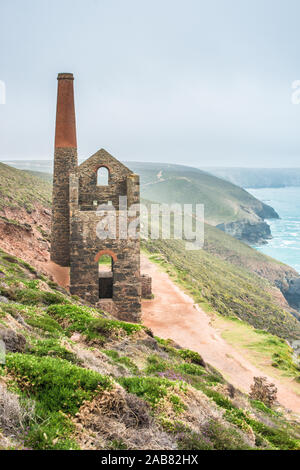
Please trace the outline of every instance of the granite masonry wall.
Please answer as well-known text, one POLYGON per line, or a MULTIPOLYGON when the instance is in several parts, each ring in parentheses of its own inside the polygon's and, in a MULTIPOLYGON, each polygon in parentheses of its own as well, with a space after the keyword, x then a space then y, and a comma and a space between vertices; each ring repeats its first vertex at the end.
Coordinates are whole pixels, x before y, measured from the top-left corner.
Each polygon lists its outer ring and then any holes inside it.
POLYGON ((87 160, 79 166, 79 205, 82 210, 95 210, 94 201, 97 201, 97 205, 108 203, 110 200, 116 209, 119 209, 119 196, 127 196, 127 176, 130 176, 132 173, 126 166, 119 162, 103 149, 101 149, 87 160), (97 173, 100 167, 105 167, 109 173, 109 184, 106 186, 97 186, 97 173))
POLYGON ((51 244, 51 260, 61 266, 70 266, 70 228, 69 205, 69 179, 70 173, 76 171, 77 165, 77 148, 55 148, 54 165, 53 190, 52 211, 51 244))
POLYGON ((144 273, 141 277, 141 278, 142 298, 147 299, 152 299, 152 279, 149 275, 145 274, 144 273))
POLYGON ((98 204, 103 204, 109 201, 114 202, 116 197, 115 191, 121 191, 122 196, 127 196, 129 205, 139 203, 139 177, 131 172, 119 162, 106 152, 102 150, 78 167, 78 171, 70 176, 70 289, 72 294, 80 296, 92 305, 99 303, 99 280, 98 261, 103 254, 109 254, 113 259, 113 288, 112 299, 117 309, 119 319, 131 321, 140 321, 141 301, 140 246, 139 238, 128 237, 124 239, 119 238, 119 225, 121 217, 127 216, 129 223, 135 221, 135 216, 131 216, 126 210, 115 210, 116 238, 99 239, 97 235, 97 226, 100 220, 94 201, 98 204), (110 176, 108 187, 97 186, 97 169, 102 166, 109 168, 110 176), (89 191, 85 190, 88 183, 89 191))

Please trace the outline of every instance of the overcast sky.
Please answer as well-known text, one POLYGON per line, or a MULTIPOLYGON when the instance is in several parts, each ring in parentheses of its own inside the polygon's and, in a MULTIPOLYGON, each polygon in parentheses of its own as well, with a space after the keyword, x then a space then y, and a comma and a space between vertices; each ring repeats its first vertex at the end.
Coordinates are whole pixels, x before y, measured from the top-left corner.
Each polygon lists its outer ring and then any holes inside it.
POLYGON ((6 104, 0 105, 0 159, 50 159, 53 154, 57 77, 57 72, 74 72, 79 156, 88 157, 103 146, 120 160, 157 161, 188 164, 195 166, 232 166, 287 167, 300 166, 300 106, 291 104, 292 82, 300 78, 300 0, 36 0, 0 0, 0 79, 6 83, 6 104))

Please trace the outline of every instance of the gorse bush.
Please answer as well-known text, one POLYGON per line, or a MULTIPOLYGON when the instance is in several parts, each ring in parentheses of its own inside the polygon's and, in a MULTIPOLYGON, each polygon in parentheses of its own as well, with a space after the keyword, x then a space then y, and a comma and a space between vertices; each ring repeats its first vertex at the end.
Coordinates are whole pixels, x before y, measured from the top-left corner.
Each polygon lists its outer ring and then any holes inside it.
POLYGON ((38 304, 50 305, 58 303, 64 304, 69 302, 63 294, 53 292, 41 291, 34 288, 27 288, 25 289, 15 289, 10 291, 10 297, 11 299, 24 304, 33 305, 40 305, 38 304))
POLYGON ((47 336, 52 336, 56 337, 60 336, 63 332, 63 329, 59 323, 50 316, 43 312, 43 314, 41 315, 33 315, 27 318, 26 319, 27 324, 35 328, 39 328, 39 329, 44 331, 47 336))
MULTIPOLYGON (((33 398, 35 402, 35 419, 31 421, 29 431, 25 439, 25 443, 35 449, 75 449, 79 447, 70 437, 74 430, 74 426, 67 415, 75 415, 85 400, 92 400, 95 395, 111 388, 112 384, 109 378, 93 371, 76 366, 64 359, 40 356, 31 354, 9 353, 6 357, 6 366, 2 368, 7 370, 17 385, 17 390, 22 396, 33 398)), ((36 344, 37 353, 44 353, 50 344, 46 342, 44 348, 41 343, 36 344)))
POLYGON ((83 333, 89 340, 97 340, 101 343, 104 343, 111 334, 116 334, 122 332, 129 335, 141 330, 143 327, 137 324, 133 324, 116 320, 112 320, 101 317, 97 311, 82 306, 72 305, 58 305, 49 306, 47 312, 58 321, 63 322, 66 334, 70 334, 75 331, 83 333), (95 316, 91 313, 93 312, 95 316))
POLYGON ((79 360, 75 354, 69 351, 64 347, 61 346, 59 340, 53 338, 40 340, 35 341, 31 348, 30 353, 39 356, 48 356, 61 358, 73 363, 78 364, 79 360))
POLYGON ((92 398, 99 389, 109 388, 111 384, 110 380, 93 371, 76 366, 63 359, 48 357, 38 357, 28 354, 14 353, 16 354, 8 354, 6 358, 6 366, 9 372, 13 374, 19 381, 20 386, 24 388, 24 391, 28 390, 32 391, 37 400, 41 402, 45 407, 51 411, 63 411, 67 413, 75 414, 84 400, 92 398))
POLYGON ((180 364, 177 366, 177 370, 184 373, 192 375, 201 376, 205 374, 206 374, 206 372, 204 368, 195 364, 191 363, 182 363, 184 364, 180 364))
POLYGON ((190 360, 192 363, 205 367, 205 363, 203 359, 200 355, 200 354, 194 351, 192 351, 188 349, 178 349, 177 352, 179 356, 186 360, 190 360))
POLYGON ((145 399, 147 401, 154 407, 158 404, 160 400, 168 394, 169 389, 174 389, 176 386, 176 382, 174 382, 165 378, 151 377, 122 377, 118 379, 119 382, 127 391, 145 399))
POLYGON ((279 413, 273 410, 267 406, 262 402, 261 401, 252 399, 251 402, 252 406, 253 406, 258 410, 262 411, 263 413, 268 414, 272 416, 277 416, 279 413))
POLYGON ((166 371, 169 366, 170 363, 167 362, 161 359, 158 355, 154 354, 151 355, 147 357, 147 362, 148 364, 146 369, 146 373, 148 374, 162 372, 166 371))

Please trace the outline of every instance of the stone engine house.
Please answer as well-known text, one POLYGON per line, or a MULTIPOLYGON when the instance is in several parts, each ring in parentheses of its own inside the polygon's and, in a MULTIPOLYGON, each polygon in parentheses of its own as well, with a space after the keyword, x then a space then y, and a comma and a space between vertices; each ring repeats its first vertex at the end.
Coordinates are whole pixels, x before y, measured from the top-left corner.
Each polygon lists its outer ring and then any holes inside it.
POLYGON ((114 207, 117 229, 121 217, 128 214, 127 209, 119 206, 119 196, 126 196, 128 209, 132 204, 139 204, 140 199, 139 184, 139 177, 107 152, 101 149, 78 166, 73 81, 73 74, 58 74, 58 86, 54 164, 51 259, 54 263, 70 269, 70 292, 84 299, 92 305, 97 305, 115 314, 121 319, 132 321, 140 321, 142 281, 149 292, 149 278, 140 275, 140 244, 139 237, 125 238, 118 236, 120 231, 116 230, 116 237, 101 239, 97 236, 96 228, 99 221, 97 210, 98 206, 103 204, 114 207))

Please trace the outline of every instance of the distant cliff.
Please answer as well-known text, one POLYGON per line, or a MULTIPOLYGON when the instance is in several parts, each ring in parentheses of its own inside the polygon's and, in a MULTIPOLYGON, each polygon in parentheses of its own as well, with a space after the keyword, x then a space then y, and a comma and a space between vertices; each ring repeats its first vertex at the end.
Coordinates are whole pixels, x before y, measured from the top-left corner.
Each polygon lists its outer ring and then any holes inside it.
POLYGON ((265 222, 261 220, 256 220, 252 221, 246 220, 237 221, 228 223, 223 223, 216 226, 216 227, 239 240, 255 245, 259 245, 267 243, 267 240, 272 238, 271 231, 269 225, 265 222))

